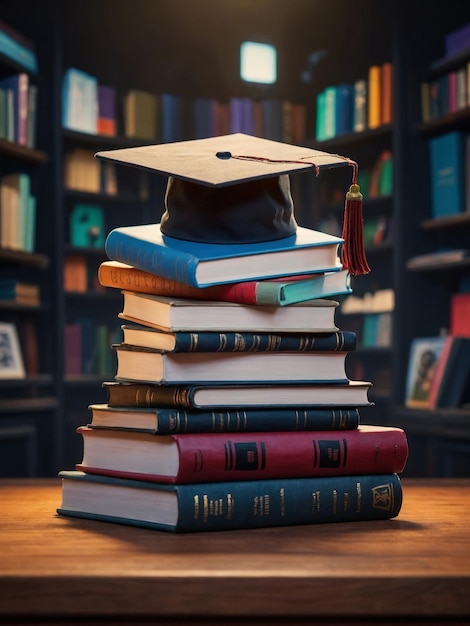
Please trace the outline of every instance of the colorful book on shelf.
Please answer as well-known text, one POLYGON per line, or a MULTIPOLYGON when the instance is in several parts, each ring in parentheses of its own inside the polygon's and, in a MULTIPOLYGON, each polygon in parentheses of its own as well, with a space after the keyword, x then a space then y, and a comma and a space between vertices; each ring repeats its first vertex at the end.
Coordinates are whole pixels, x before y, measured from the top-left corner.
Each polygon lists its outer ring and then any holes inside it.
POLYGON ((97 91, 98 114, 97 119, 97 133, 102 135, 111 136, 115 136, 117 129, 116 95, 116 91, 114 87, 102 84, 98 84, 97 91))
POLYGON ((131 265, 145 271, 197 287, 203 287, 224 283, 263 279, 300 274, 342 270, 338 257, 338 249, 343 240, 338 237, 299 226, 295 234, 285 238, 261 243, 225 244, 217 244, 188 241, 162 235, 159 223, 133 226, 124 226, 113 229, 106 238, 105 249, 110 259, 131 265))
POLYGON ((336 119, 335 123, 336 129, 336 135, 352 132, 353 128, 354 100, 354 85, 352 84, 342 83, 336 86, 337 93, 336 98, 336 119))
POLYGON ((367 129, 368 122, 368 83, 366 79, 358 79, 354 84, 354 101, 353 124, 353 130, 356 132, 361 132, 367 129))
POLYGON ((380 100, 381 122, 383 124, 391 124, 393 120, 393 99, 394 95, 393 72, 393 66, 391 62, 385 62, 380 67, 380 100))
POLYGON ((367 127, 371 129, 379 127, 381 123, 381 65, 374 65, 369 66, 368 75, 368 80, 367 91, 368 97, 367 101, 368 105, 367 114, 367 127))
POLYGON ((90 426, 94 428, 119 428, 125 430, 141 430, 163 435, 183 433, 262 432, 270 431, 275 432, 325 430, 350 430, 358 427, 360 418, 358 407, 328 408, 303 408, 288 407, 249 409, 188 410, 170 407, 115 406, 105 403, 90 405, 91 419, 90 426))
POLYGON ((123 325, 121 329, 123 334, 122 343, 132 346, 137 346, 171 352, 232 352, 273 352, 332 352, 353 351, 356 346, 356 336, 354 332, 346 331, 337 331, 333 333, 289 333, 273 332, 269 333, 194 331, 166 332, 141 325, 123 325))
POLYGON ((13 132, 8 132, 9 136, 13 138, 13 141, 26 147, 27 143, 28 106, 29 77, 27 73, 22 72, 0 79, 0 88, 11 93, 11 100, 13 107, 13 132))
POLYGON ((24 304, 34 306, 38 306, 40 303, 40 289, 39 285, 32 283, 28 283, 15 279, 0 279, 0 301, 12 301, 18 304, 24 304))
POLYGON ((126 95, 124 101, 124 129, 126 137, 137 138, 151 140, 157 140, 160 130, 160 100, 158 95, 144 90, 136 89, 131 89, 126 95))
POLYGON ((464 192, 465 186, 465 145, 464 136, 461 131, 454 131, 429 139, 430 153, 429 151, 430 166, 431 201, 432 215, 435 218, 459 213, 465 209, 465 196, 464 192))
POLYGON ((222 284, 209 287, 198 288, 150 273, 117 261, 103 261, 98 268, 98 281, 104 286, 162 296, 208 300, 228 301, 254 305, 283 306, 318 298, 324 298, 351 293, 350 276, 347 270, 269 279, 222 284))
POLYGON ((458 336, 448 336, 445 339, 436 367, 432 381, 428 400, 429 406, 435 408, 457 408, 461 407, 469 396, 468 392, 470 384, 470 337, 458 336))
POLYGON ((463 292, 461 293, 455 293, 451 296, 450 307, 450 334, 452 335, 465 336, 470 337, 470 292, 463 292))
POLYGON ((181 331, 264 332, 333 332, 337 330, 334 320, 336 310, 339 304, 336 300, 319 299, 302 302, 285 307, 250 305, 231 302, 198 300, 166 297, 131 291, 123 291, 123 307, 118 317, 125 320, 166 331, 181 331))
POLYGON ((320 352, 199 352, 167 352, 122 344, 113 344, 117 359, 116 379, 135 382, 150 382, 163 385, 187 383, 278 383, 347 382, 345 363, 347 352, 324 351, 320 352))
POLYGON ((240 433, 205 433, 160 435, 144 432, 115 429, 96 429, 81 425, 77 430, 83 440, 83 460, 75 466, 77 470, 89 473, 115 476, 153 482, 182 484, 187 483, 229 481, 247 481, 261 479, 400 473, 404 468, 408 452, 406 435, 401 428, 363 425, 356 429, 341 432, 335 431, 240 433))
POLYGON ((146 384, 111 381, 102 382, 108 394, 108 404, 115 406, 170 407, 188 409, 227 408, 234 409, 286 407, 303 408, 336 408, 365 407, 372 405, 367 396, 372 383, 366 381, 354 381, 350 380, 346 383, 278 384, 271 385, 255 384, 226 385, 218 384, 191 385, 187 384, 162 386, 150 383, 146 384))
POLYGON ((96 134, 97 130, 98 108, 98 83, 96 77, 88 73, 76 68, 68 68, 64 73, 62 85, 62 126, 67 129, 92 134, 96 134))
POLYGON ((59 475, 62 480, 62 501, 57 514, 173 532, 189 532, 216 531, 322 523, 388 519, 397 516, 401 508, 403 493, 398 474, 359 476, 344 476, 223 482, 181 485, 168 485, 100 476, 74 471, 62 471, 59 475))

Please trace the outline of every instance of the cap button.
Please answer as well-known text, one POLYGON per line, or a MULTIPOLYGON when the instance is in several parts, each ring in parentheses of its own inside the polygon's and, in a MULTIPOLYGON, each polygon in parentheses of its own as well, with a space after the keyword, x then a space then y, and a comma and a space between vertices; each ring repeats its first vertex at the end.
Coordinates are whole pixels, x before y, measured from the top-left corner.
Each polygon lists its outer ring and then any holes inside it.
POLYGON ((216 153, 216 157, 223 160, 227 160, 231 158, 232 156, 231 152, 227 151, 220 151, 216 153))

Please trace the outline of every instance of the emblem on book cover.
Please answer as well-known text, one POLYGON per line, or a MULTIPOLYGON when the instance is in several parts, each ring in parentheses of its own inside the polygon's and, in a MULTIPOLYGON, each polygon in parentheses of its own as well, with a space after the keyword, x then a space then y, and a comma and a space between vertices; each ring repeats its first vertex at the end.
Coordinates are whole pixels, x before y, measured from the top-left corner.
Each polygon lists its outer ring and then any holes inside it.
POLYGON ((394 506, 393 488, 391 483, 386 483, 388 484, 379 485, 373 488, 372 487, 373 503, 373 507, 379 509, 390 512, 393 510, 394 506))

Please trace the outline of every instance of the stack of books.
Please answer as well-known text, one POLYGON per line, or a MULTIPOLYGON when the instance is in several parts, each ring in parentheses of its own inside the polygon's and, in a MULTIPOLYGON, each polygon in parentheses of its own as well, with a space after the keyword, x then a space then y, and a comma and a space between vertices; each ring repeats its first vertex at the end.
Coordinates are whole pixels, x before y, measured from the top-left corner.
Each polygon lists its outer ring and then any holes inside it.
POLYGON ((162 235, 162 224, 119 227, 107 235, 106 250, 110 260, 101 264, 98 276, 102 285, 122 289, 122 341, 112 346, 117 356, 115 381, 103 381, 108 393, 108 403, 90 405, 91 422, 78 428, 84 443, 83 458, 74 471, 63 471, 63 501, 58 513, 171 531, 190 532, 392 518, 397 515, 403 502, 399 474, 405 466, 408 450, 405 432, 398 428, 361 424, 359 410, 369 405, 368 392, 371 383, 347 378, 347 354, 356 348, 356 334, 336 327, 337 296, 350 292, 349 276, 337 259, 342 239, 298 226, 294 236, 261 243, 222 246, 217 243, 178 241, 162 235))

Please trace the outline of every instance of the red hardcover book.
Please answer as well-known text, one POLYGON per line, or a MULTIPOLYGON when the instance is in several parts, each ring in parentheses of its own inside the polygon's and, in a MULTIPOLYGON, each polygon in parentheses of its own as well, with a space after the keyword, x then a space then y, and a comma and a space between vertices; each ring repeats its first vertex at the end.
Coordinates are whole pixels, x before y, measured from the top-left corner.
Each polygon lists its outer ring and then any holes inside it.
POLYGON ((131 478, 153 482, 182 484, 188 483, 230 481, 298 477, 311 477, 360 474, 399 473, 404 469, 408 452, 406 434, 401 428, 363 425, 354 430, 341 432, 335 431, 240 433, 206 433, 171 435, 157 435, 141 432, 129 432, 117 429, 99 429, 81 426, 77 430, 83 436, 84 449, 83 458, 77 469, 90 473, 131 478))
POLYGON ((470 292, 466 293, 454 293, 451 299, 450 316, 450 334, 453 335, 465 336, 470 337, 470 292))

